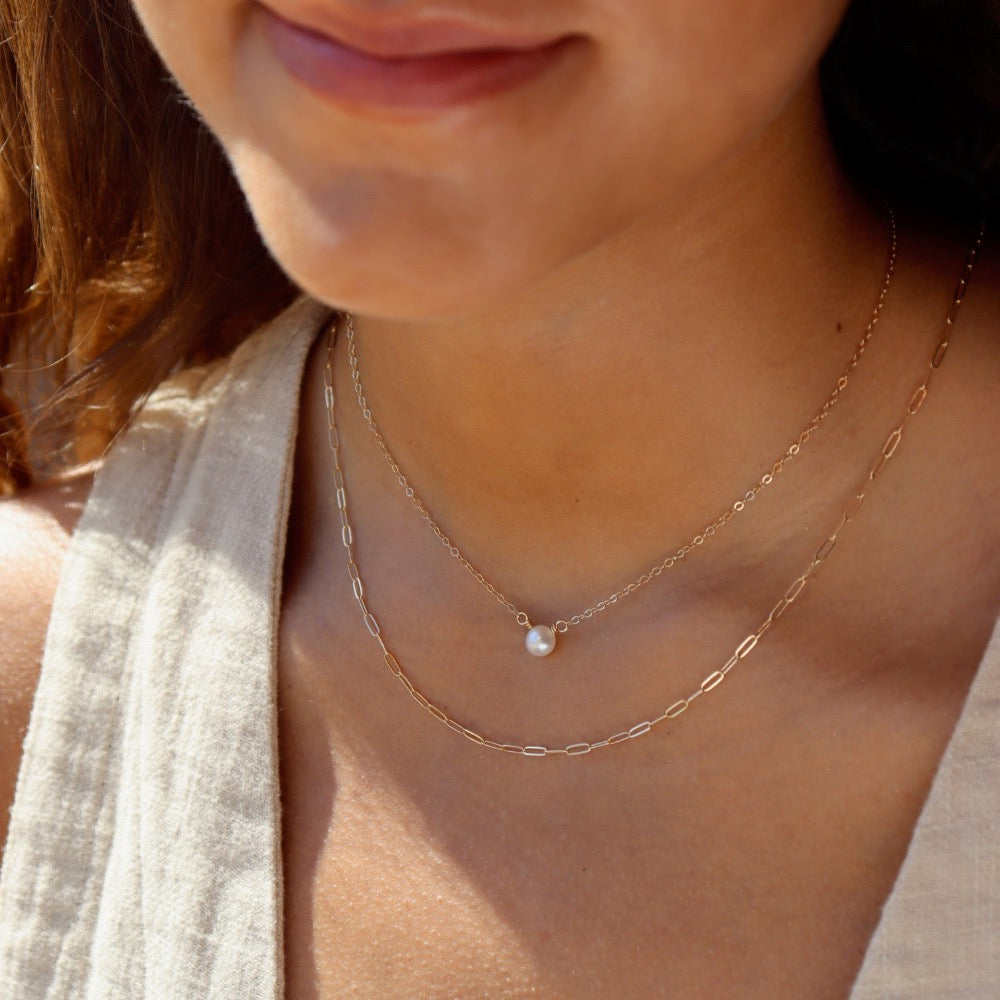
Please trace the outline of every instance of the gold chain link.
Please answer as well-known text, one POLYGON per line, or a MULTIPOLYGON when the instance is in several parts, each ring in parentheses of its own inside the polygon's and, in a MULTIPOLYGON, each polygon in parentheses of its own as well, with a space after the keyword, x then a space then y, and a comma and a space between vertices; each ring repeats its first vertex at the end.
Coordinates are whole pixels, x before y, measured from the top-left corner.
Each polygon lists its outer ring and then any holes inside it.
POLYGON ((852 497, 834 530, 824 539, 804 572, 794 580, 755 631, 746 636, 722 666, 706 676, 688 696, 677 699, 657 715, 596 742, 578 742, 561 747, 501 742, 487 737, 459 722, 425 696, 414 684, 385 643, 379 623, 367 606, 364 587, 353 551, 353 531, 348 514, 346 486, 340 459, 340 442, 336 422, 332 362, 338 319, 332 322, 328 332, 327 359, 324 374, 326 403, 328 415, 328 443, 333 454, 336 497, 342 527, 341 539, 346 551, 353 592, 368 631, 379 645, 386 665, 418 705, 434 718, 471 742, 494 750, 531 757, 584 755, 596 750, 633 740, 648 733, 663 721, 676 718, 688 710, 697 699, 718 687, 738 663, 752 652, 765 634, 800 596, 810 578, 833 551, 844 527, 857 516, 871 486, 897 451, 905 427, 925 402, 934 376, 947 353, 954 324, 984 238, 985 227, 981 227, 967 258, 939 339, 923 379, 910 396, 902 420, 888 435, 860 488, 852 497))

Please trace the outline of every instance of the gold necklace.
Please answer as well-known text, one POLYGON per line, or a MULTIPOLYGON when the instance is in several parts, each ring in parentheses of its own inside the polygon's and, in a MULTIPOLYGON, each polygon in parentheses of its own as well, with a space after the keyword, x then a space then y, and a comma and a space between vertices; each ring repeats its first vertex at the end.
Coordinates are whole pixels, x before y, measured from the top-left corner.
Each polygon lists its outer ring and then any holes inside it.
POLYGON ((350 367, 355 394, 362 415, 399 486, 431 531, 463 568, 515 618, 518 625, 527 630, 524 641, 527 651, 535 657, 546 657, 555 650, 558 635, 608 609, 673 567, 679 565, 692 551, 701 546, 754 500, 778 475, 787 463, 798 454, 838 401, 866 349, 881 316, 894 272, 897 253, 897 230, 894 211, 888 206, 889 236, 886 267, 880 291, 867 324, 843 372, 819 409, 782 454, 761 477, 714 520, 689 540, 631 582, 588 608, 547 625, 534 623, 529 615, 501 592, 464 554, 437 522, 416 492, 394 458, 374 417, 363 387, 357 357, 353 319, 350 313, 344 314, 350 367))
POLYGON ((348 513, 347 488, 340 457, 340 440, 336 422, 332 359, 339 316, 331 323, 328 332, 327 358, 324 371, 325 397, 328 416, 328 443, 333 455, 336 497, 342 529, 341 540, 345 550, 353 593, 368 631, 381 650, 385 664, 419 706, 436 720, 477 745, 507 753, 533 757, 584 755, 596 750, 630 741, 647 734, 662 721, 676 718, 688 710, 697 699, 718 687, 738 663, 752 652, 766 633, 798 598, 809 580, 834 549, 843 528, 857 516, 871 486, 897 451, 905 427, 925 402, 934 377, 948 350, 955 321, 984 238, 985 226, 981 227, 968 255, 943 325, 943 330, 922 380, 910 396, 903 417, 887 437, 870 469, 833 530, 824 540, 803 573, 793 581, 759 626, 742 640, 724 664, 706 676, 692 693, 674 701, 656 714, 608 737, 594 741, 581 741, 560 747, 505 742, 492 739, 461 723, 424 695, 415 685, 386 644, 378 621, 367 605, 364 586, 354 554, 353 531, 348 513))

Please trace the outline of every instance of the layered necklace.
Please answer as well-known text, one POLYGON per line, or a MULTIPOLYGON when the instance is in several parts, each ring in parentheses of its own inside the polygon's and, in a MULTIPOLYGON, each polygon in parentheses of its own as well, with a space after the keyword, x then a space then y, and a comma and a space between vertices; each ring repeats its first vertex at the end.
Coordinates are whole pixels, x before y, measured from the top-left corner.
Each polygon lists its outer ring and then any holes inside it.
POLYGON ((495 598, 525 631, 524 642, 527 652, 536 657, 546 657, 555 650, 558 636, 566 634, 571 628, 618 604, 628 596, 679 564, 691 553, 712 538, 776 479, 787 463, 799 453, 831 411, 847 387, 850 376, 860 361, 874 333, 885 305, 895 268, 897 253, 897 230, 895 217, 891 207, 888 211, 889 236, 886 266, 880 290, 866 326, 848 362, 820 407, 781 454, 761 476, 716 517, 685 543, 663 556, 657 563, 613 593, 581 611, 569 614, 550 623, 537 624, 517 603, 510 599, 471 562, 434 518, 400 467, 389 448, 370 407, 363 387, 357 355, 353 317, 350 313, 344 315, 349 361, 354 392, 363 418, 374 437, 381 453, 403 493, 438 540, 476 582, 495 598))
POLYGON ((350 314, 337 315, 328 329, 324 390, 328 421, 328 442, 333 458, 335 494, 352 591, 367 630, 379 648, 386 666, 418 705, 433 718, 476 745, 498 751, 532 757, 583 755, 641 737, 666 720, 678 718, 704 695, 718 688, 740 661, 746 658, 801 594, 809 580, 833 551, 844 528, 857 516, 871 488, 898 449, 906 425, 924 405, 936 373, 948 351, 953 328, 985 234, 981 226, 967 257, 939 337, 923 377, 909 398, 901 419, 886 437, 868 471, 836 523, 801 574, 793 580, 759 625, 738 644, 727 660, 706 676, 688 695, 676 698, 625 729, 596 740, 583 740, 557 747, 498 739, 463 724, 425 695, 414 683, 387 644, 379 622, 370 609, 354 549, 354 533, 348 511, 348 491, 341 459, 333 373, 333 356, 339 322, 346 327, 353 386, 362 413, 400 487, 431 530, 463 568, 527 629, 526 646, 534 656, 548 655, 555 648, 555 637, 615 604, 687 557, 747 506, 800 451, 841 396, 876 327, 888 293, 896 258, 896 224, 890 211, 890 235, 887 267, 877 302, 852 357, 822 406, 780 457, 744 494, 689 542, 669 554, 641 576, 593 606, 550 625, 533 625, 528 615, 500 592, 464 555, 432 517, 391 454, 366 400, 357 360, 353 324, 350 314))

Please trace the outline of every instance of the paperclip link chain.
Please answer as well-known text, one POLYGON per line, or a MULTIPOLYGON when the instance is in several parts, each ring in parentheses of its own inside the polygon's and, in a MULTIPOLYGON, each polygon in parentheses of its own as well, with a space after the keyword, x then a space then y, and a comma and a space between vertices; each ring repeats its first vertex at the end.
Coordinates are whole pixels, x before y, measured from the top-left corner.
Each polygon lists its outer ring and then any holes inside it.
POLYGON ((581 756, 600 749, 629 742, 647 734, 662 722, 679 717, 704 695, 719 687, 736 665, 753 651, 765 635, 800 596, 811 577, 833 551, 844 528, 857 516, 870 489, 898 448, 905 428, 925 403, 934 377, 948 351, 955 321, 984 238, 982 226, 969 253, 944 323, 943 330, 922 380, 910 396, 902 419, 886 438, 873 464, 833 530, 822 543, 803 573, 793 581, 759 626, 742 640, 725 663, 704 678, 690 694, 674 701, 656 715, 597 741, 582 741, 559 747, 512 743, 493 739, 461 723, 425 696, 416 686, 387 646, 378 621, 367 605, 364 586, 354 554, 353 531, 348 514, 347 489, 340 457, 340 439, 336 424, 333 376, 333 349, 336 341, 337 319, 332 322, 328 332, 328 346, 324 377, 328 424, 328 443, 333 455, 336 497, 342 528, 341 540, 345 549, 353 593, 368 631, 380 648, 385 664, 417 704, 432 717, 472 743, 494 750, 528 757, 581 756))
MULTIPOLYGON (((682 561, 695 549, 702 545, 752 502, 780 473, 788 462, 798 454, 839 400, 870 341, 881 316, 895 269, 897 253, 897 227, 893 209, 888 206, 889 240, 886 268, 876 303, 861 337, 843 372, 820 408, 792 442, 764 474, 722 513, 687 542, 635 579, 597 603, 567 618, 560 618, 549 626, 553 633, 564 634, 571 628, 616 604, 682 561)), ((345 313, 345 323, 353 385, 360 410, 388 466, 407 498, 436 537, 465 570, 512 615, 523 628, 532 629, 532 619, 512 601, 471 562, 436 521, 403 472, 390 450, 367 400, 360 376, 352 314, 345 313)))

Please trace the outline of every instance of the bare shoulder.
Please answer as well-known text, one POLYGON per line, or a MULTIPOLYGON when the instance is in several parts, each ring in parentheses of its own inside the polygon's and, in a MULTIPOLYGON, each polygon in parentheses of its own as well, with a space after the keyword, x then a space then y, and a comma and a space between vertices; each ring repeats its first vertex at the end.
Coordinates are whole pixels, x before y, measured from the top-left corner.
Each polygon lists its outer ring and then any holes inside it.
POLYGON ((35 488, 13 498, 0 501, 0 623, 4 639, 0 644, 0 845, 6 842, 8 817, 42 654, 51 608, 65 552, 91 486, 92 475, 84 474, 35 488))

